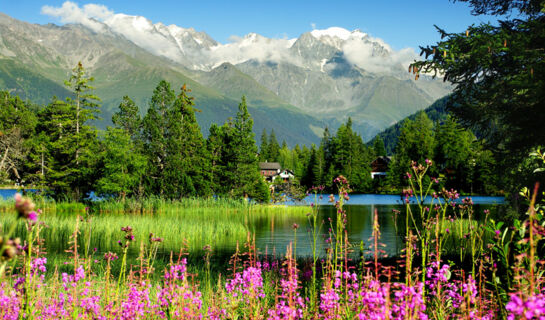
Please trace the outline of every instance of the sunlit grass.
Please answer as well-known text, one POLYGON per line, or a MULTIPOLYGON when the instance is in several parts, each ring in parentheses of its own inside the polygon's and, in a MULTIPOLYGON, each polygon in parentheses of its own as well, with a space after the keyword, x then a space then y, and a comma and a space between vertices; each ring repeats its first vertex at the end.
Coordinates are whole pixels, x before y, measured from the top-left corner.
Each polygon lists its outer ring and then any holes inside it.
MULTIPOLYGON (((47 245, 48 252, 63 252, 68 249, 70 237, 78 224, 80 232, 79 239, 80 246, 84 246, 90 230, 89 250, 96 248, 98 252, 117 251, 118 247, 117 241, 122 239, 121 227, 130 225, 134 230, 136 245, 132 247, 130 253, 135 254, 139 249, 139 243, 147 243, 150 233, 164 239, 159 249, 163 252, 177 251, 186 244, 190 251, 199 251, 206 245, 210 245, 217 250, 234 248, 237 242, 241 244, 246 241, 248 232, 254 230, 254 224, 259 218, 276 217, 304 216, 309 210, 305 207, 261 205, 226 199, 188 199, 173 201, 152 198, 140 202, 129 200, 124 202, 110 201, 100 201, 92 204, 87 212, 84 204, 67 202, 37 201, 37 206, 43 209, 40 219, 46 226, 40 233, 47 245)), ((0 219, 2 226, 10 225, 15 217, 8 208, 13 208, 13 201, 4 200, 0 205, 4 209, 0 219)), ((15 235, 24 239, 26 231, 24 224, 19 223, 15 235)))

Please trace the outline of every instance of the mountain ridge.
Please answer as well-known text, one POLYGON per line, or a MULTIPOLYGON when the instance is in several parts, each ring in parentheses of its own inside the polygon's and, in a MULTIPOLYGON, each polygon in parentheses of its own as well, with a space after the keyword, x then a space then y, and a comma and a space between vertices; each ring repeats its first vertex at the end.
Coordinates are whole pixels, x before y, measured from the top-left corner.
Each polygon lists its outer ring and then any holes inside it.
MULTIPOLYGON (((359 31, 350 31, 338 28, 307 32, 297 39, 269 39, 256 34, 250 34, 229 44, 220 44, 203 32, 198 32, 193 29, 151 22, 147 18, 115 14, 101 21, 93 18, 77 24, 53 25, 39 25, 22 22, 0 13, 0 64, 10 61, 26 68, 25 75, 30 70, 36 75, 32 78, 62 85, 77 62, 81 61, 95 79, 96 93, 102 98, 105 112, 103 126, 109 123, 107 118, 115 109, 125 94, 131 96, 144 112, 154 87, 162 79, 170 81, 175 88, 185 83, 192 89, 198 106, 207 111, 197 115, 205 136, 210 123, 222 123, 230 116, 234 116, 240 97, 246 95, 250 108, 255 112, 256 134, 263 129, 274 129, 280 139, 286 139, 290 145, 317 143, 321 137, 320 129, 328 126, 333 130, 350 115, 356 128, 366 140, 390 124, 417 110, 425 108, 437 98, 449 92, 449 88, 435 80, 426 79, 418 84, 403 70, 393 51, 385 44, 359 31), (378 71, 367 70, 365 65, 358 65, 353 58, 354 53, 347 49, 351 41, 359 45, 369 45, 372 49, 366 56, 378 71), (143 34, 160 40, 154 51, 134 39, 143 34), (232 56, 235 62, 225 61, 218 63, 219 55, 232 56), (125 33, 133 32, 132 38, 119 32, 121 26, 128 26, 135 29, 123 29, 125 33), (271 50, 264 53, 258 48, 271 50), (179 51, 175 56, 173 48, 179 51)), ((12 74, 4 70, 4 83, 14 83, 12 74)), ((34 94, 42 104, 51 93, 34 94)), ((18 92, 32 91, 29 84, 22 84, 18 92)))

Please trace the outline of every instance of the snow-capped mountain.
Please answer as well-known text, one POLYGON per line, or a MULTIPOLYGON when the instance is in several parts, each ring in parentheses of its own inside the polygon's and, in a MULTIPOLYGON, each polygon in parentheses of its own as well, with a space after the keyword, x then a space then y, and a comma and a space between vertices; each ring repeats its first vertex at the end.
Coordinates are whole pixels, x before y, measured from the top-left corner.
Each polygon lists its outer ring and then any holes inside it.
MULTIPOLYGON (((144 109, 157 81, 164 78, 174 82, 187 82, 193 89, 198 101, 210 106, 210 112, 202 115, 204 128, 211 122, 223 122, 231 114, 216 108, 236 102, 244 94, 260 119, 256 120, 257 130, 283 127, 288 140, 318 141, 321 129, 326 125, 335 127, 349 116, 364 138, 370 138, 378 131, 412 113, 426 107, 449 92, 450 88, 440 80, 433 80, 423 76, 416 82, 407 71, 407 65, 418 57, 412 49, 395 50, 383 41, 358 30, 351 31, 337 27, 307 32, 294 39, 270 38, 251 33, 225 44, 217 42, 204 32, 151 21, 143 17, 114 13, 103 6, 87 5, 81 8, 69 1, 59 8, 44 7, 43 12, 59 18, 64 26, 28 24, 0 14, 0 63, 8 63, 26 68, 36 76, 61 85, 77 61, 81 61, 97 80, 97 93, 102 96, 107 110, 113 110, 124 94, 132 95, 144 109), (296 117, 299 121, 296 129, 289 127, 296 117), (276 114, 276 119, 270 120, 271 114, 276 114)), ((9 89, 17 88, 24 94, 31 86, 17 82, 10 72, 3 73, 0 67, 0 84, 9 89)))

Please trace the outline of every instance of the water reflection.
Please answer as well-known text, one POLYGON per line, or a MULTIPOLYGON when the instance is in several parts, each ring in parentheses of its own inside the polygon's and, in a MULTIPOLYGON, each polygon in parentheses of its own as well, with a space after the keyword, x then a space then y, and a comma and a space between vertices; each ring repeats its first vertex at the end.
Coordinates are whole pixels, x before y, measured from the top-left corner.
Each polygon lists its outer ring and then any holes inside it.
MULTIPOLYGON (((377 209, 381 235, 379 242, 386 246, 381 248, 389 256, 399 254, 403 246, 403 234, 396 231, 400 229, 403 233, 406 228, 402 224, 405 220, 404 213, 405 209, 403 205, 390 205, 346 205, 347 217, 347 227, 348 239, 354 249, 353 254, 359 256, 361 242, 366 250, 367 256, 372 254, 370 247, 373 243, 373 213, 377 209), (395 215, 393 209, 403 212, 395 215)), ((296 256, 312 256, 312 239, 309 219, 302 217, 276 217, 272 219, 257 221, 255 227, 256 246, 262 254, 273 254, 279 256, 284 254, 287 246, 291 243, 296 244, 296 256), (300 225, 296 233, 293 228, 294 222, 300 225)), ((335 230, 336 210, 334 206, 320 206, 317 222, 321 227, 317 243, 317 254, 323 257, 327 246, 325 239, 329 238, 329 230, 335 230)), ((497 211, 498 206, 486 205, 474 205, 475 218, 480 219, 481 213, 485 208, 491 210, 493 214, 497 211)))

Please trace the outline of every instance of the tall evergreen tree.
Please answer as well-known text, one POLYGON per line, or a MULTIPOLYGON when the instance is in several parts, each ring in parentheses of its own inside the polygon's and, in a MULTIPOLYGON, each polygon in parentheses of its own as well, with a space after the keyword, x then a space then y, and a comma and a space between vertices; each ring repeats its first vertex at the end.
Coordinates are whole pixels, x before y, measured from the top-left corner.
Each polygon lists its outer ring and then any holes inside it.
POLYGON ((426 159, 433 159, 434 147, 435 145, 433 127, 433 123, 424 112, 419 112, 414 121, 410 120, 405 122, 398 140, 394 159, 390 169, 389 179, 391 184, 399 186, 406 185, 405 174, 409 172, 411 161, 415 161, 423 164, 426 159))
POLYGON ((54 99, 40 114, 39 131, 43 132, 49 137, 48 152, 48 170, 46 174, 46 183, 56 196, 67 195, 75 200, 81 200, 90 190, 96 177, 95 166, 98 160, 97 130, 94 126, 89 125, 89 121, 94 120, 99 111, 97 103, 100 99, 91 93, 93 88, 89 84, 94 79, 87 76, 81 62, 73 70, 70 79, 65 83, 72 91, 73 96, 61 101, 54 99))
POLYGON ((346 124, 341 125, 338 130, 336 135, 333 139, 334 153, 332 166, 335 176, 342 174, 347 178, 354 191, 360 192, 367 191, 370 187, 371 183, 370 170, 370 155, 361 137, 352 130, 352 122, 349 117, 346 124))
POLYGON ((377 135, 373 140, 373 149, 375 156, 385 156, 387 155, 385 145, 383 140, 380 135, 377 135))
POLYGON ((141 130, 142 120, 139 113, 139 109, 130 97, 124 96, 122 101, 119 106, 119 110, 112 116, 112 121, 115 126, 122 129, 127 132, 131 138, 135 141, 139 139, 140 132, 141 130))
POLYGON ((166 178, 168 182, 167 188, 169 196, 176 198, 187 196, 205 196, 210 194, 209 177, 210 172, 209 163, 209 158, 206 153, 205 142, 195 116, 193 97, 188 96, 190 91, 184 84, 168 115, 168 143, 167 170, 166 178))
POLYGON ((446 121, 442 124, 437 125, 435 129, 435 142, 434 159, 437 168, 447 178, 446 185, 447 188, 454 188, 459 190, 469 192, 475 161, 475 156, 472 147, 472 143, 475 139, 474 135, 457 124, 452 117, 448 117, 446 121))
POLYGON ((319 177, 316 177, 315 167, 317 166, 317 162, 319 161, 318 156, 318 152, 315 145, 313 143, 309 152, 309 158, 304 168, 304 171, 301 177, 301 185, 308 189, 313 186, 319 179, 319 177))
POLYGON ((239 105, 237 114, 233 122, 229 122, 222 126, 220 134, 224 144, 222 152, 221 161, 223 171, 221 181, 227 193, 234 197, 251 197, 259 201, 267 201, 269 197, 268 188, 265 183, 259 172, 258 163, 257 150, 252 129, 253 127, 253 120, 248 111, 245 96, 239 105))
POLYGON ((269 144, 268 140, 269 140, 266 129, 264 128, 262 132, 261 138, 261 142, 259 156, 259 160, 262 162, 268 161, 269 155, 269 144))
POLYGON ((104 148, 103 163, 101 173, 101 178, 97 180, 96 190, 99 195, 108 196, 115 196, 122 200, 127 196, 141 195, 142 178, 146 172, 146 158, 136 146, 129 133, 123 129, 109 127, 106 132, 104 140, 104 148))
POLYGON ((143 120, 143 137, 145 145, 145 152, 148 158, 147 190, 148 194, 156 194, 161 196, 165 195, 166 182, 165 177, 167 168, 166 164, 168 153, 168 133, 169 125, 168 123, 169 113, 176 97, 168 82, 162 80, 154 90, 147 113, 143 120))
POLYGON ((270 162, 276 162, 280 161, 280 146, 277 140, 276 135, 274 131, 274 129, 272 129, 269 138, 268 146, 268 150, 267 154, 268 158, 267 160, 270 162))
POLYGON ((226 152, 227 138, 226 131, 230 130, 230 126, 226 124, 220 128, 217 124, 212 124, 209 130, 209 134, 206 143, 207 154, 209 155, 210 171, 209 180, 209 184, 212 192, 216 194, 228 194, 228 189, 225 184, 226 162, 226 152))

